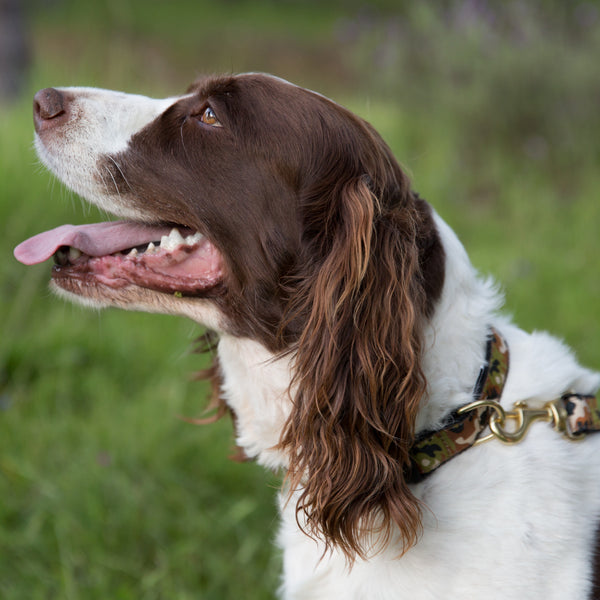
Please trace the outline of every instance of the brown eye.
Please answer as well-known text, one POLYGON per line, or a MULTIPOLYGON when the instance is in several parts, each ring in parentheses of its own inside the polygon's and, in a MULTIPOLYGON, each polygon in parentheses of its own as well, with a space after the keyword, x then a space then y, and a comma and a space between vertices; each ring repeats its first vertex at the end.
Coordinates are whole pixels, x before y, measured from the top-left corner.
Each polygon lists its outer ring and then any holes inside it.
POLYGON ((216 115, 211 107, 206 107, 202 113, 200 117, 200 121, 210 126, 220 127, 222 126, 218 119, 217 119, 216 115))

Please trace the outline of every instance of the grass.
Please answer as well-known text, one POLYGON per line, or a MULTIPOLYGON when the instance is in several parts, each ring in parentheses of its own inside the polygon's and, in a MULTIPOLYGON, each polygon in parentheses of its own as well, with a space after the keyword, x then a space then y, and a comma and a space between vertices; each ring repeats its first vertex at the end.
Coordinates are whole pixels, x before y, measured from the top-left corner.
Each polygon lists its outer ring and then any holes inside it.
POLYGON ((477 14, 466 21, 456 17, 468 2, 449 2, 443 15, 409 2, 395 9, 382 0, 374 10, 344 9, 341 3, 304 3, 238 2, 225 5, 187 0, 83 3, 67 0, 50 11, 40 5, 32 20, 35 56, 27 93, 12 107, 4 107, 0 125, 0 219, 4 226, 0 280, 0 596, 4 599, 219 599, 233 597, 255 600, 275 597, 281 559, 272 545, 276 522, 274 492, 278 480, 254 465, 228 462, 232 442, 231 425, 225 421, 206 427, 192 426, 177 417, 201 414, 207 390, 189 377, 205 360, 190 351, 201 329, 183 319, 112 311, 88 312, 52 297, 47 290, 48 265, 25 268, 11 258, 12 247, 27 236, 62 223, 103 219, 38 167, 31 145, 30 99, 33 89, 56 84, 87 84, 160 94, 179 91, 200 71, 266 70, 324 91, 374 123, 410 172, 415 185, 459 234, 478 269, 495 276, 506 291, 507 309, 525 329, 549 329, 564 337, 586 364, 600 366, 600 260, 597 226, 600 222, 599 119, 591 99, 596 97, 597 26, 577 29, 576 17, 553 8, 519 17, 532 41, 512 51, 516 5, 512 3, 492 22, 477 14))

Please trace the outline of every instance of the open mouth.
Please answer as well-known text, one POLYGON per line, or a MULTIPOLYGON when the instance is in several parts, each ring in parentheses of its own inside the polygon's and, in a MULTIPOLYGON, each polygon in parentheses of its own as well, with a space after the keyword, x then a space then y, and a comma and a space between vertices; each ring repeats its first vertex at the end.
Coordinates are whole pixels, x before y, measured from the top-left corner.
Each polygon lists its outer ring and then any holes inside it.
POLYGON ((154 226, 124 221, 117 221, 80 226, 64 225, 49 231, 41 233, 23 242, 15 248, 14 254, 19 261, 27 265, 38 264, 54 256, 52 276, 59 286, 63 279, 76 279, 91 283, 99 283, 112 288, 121 288, 131 284, 161 292, 193 296, 201 294, 216 287, 222 280, 222 267, 220 254, 207 238, 201 234, 186 227, 154 226))

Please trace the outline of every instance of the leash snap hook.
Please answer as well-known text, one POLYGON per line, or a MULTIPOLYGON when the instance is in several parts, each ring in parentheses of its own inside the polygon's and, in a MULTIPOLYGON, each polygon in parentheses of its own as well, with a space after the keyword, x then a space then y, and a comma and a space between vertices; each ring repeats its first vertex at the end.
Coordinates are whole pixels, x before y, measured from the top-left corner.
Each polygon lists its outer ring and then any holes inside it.
POLYGON ((490 418, 489 426, 494 436, 502 442, 506 444, 516 444, 523 440, 532 424, 537 421, 541 421, 550 422, 557 431, 564 431, 566 416, 557 403, 553 402, 549 402, 542 408, 537 409, 530 408, 526 402, 518 402, 514 404, 513 410, 506 411, 503 416, 499 413, 493 414, 490 418), (507 419, 517 422, 514 428, 506 429, 505 424, 507 419))

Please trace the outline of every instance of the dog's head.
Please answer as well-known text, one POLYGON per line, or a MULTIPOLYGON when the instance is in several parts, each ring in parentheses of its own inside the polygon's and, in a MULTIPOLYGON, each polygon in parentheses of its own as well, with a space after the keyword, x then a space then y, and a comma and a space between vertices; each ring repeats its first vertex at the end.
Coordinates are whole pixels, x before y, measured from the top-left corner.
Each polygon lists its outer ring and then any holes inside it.
POLYGON ((24 263, 40 262, 54 254, 53 287, 89 303, 186 315, 218 331, 258 341, 273 353, 289 352, 293 366, 293 406, 279 443, 288 454, 290 487, 302 489, 298 508, 306 515, 308 527, 349 553, 362 552, 360 530, 378 524, 389 532, 389 524, 397 523, 406 543, 414 541, 419 511, 402 477, 417 407, 426 387, 420 364, 422 328, 442 290, 445 258, 428 205, 411 192, 408 181, 386 144, 368 124, 325 97, 270 76, 250 74, 201 79, 183 96, 161 100, 85 88, 47 89, 35 95, 36 146, 43 162, 73 190, 124 221, 79 227, 64 226, 26 241, 15 252, 24 263))

